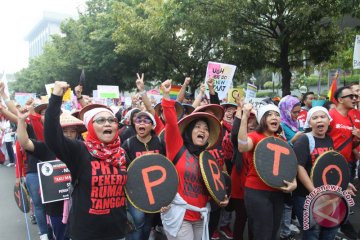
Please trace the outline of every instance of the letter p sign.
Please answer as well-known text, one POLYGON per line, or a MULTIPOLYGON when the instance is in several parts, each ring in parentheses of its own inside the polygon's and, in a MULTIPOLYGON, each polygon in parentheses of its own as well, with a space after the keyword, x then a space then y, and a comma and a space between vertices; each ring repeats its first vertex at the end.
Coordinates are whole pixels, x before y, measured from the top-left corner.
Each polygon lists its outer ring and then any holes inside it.
POLYGON ((166 171, 164 167, 160 166, 152 166, 142 169, 142 175, 145 187, 150 205, 153 205, 155 202, 152 190, 152 188, 161 184, 165 181, 166 177, 166 171), (156 172, 154 171, 159 171, 161 172, 161 176, 159 179, 152 181, 150 181, 149 174, 152 172, 156 172))

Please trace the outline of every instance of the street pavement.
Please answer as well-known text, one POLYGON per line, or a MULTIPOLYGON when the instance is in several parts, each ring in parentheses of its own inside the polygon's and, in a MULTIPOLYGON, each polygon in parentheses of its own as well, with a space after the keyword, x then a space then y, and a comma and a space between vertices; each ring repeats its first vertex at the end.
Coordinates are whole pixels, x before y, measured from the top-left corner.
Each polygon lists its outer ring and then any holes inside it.
POLYGON ((22 213, 16 205, 14 198, 13 191, 15 180, 15 167, 7 167, 0 164, 0 229, 0 240, 35 240, 39 239, 37 225, 32 225, 29 220, 29 214, 26 215, 28 222, 30 236, 28 236, 24 213, 22 213))

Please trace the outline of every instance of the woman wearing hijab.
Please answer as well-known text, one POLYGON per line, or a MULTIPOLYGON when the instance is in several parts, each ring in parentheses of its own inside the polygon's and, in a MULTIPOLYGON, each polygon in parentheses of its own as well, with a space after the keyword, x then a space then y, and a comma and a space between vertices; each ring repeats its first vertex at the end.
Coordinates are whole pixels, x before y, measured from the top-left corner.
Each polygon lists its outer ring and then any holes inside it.
MULTIPOLYGON (((209 195, 200 171, 199 158, 200 153, 207 149, 215 147, 220 135, 221 127, 219 122, 213 115, 206 113, 194 113, 182 119, 178 125, 175 108, 175 101, 171 100, 169 94, 171 87, 171 80, 167 80, 162 84, 163 96, 162 104, 164 116, 166 121, 165 132, 165 141, 172 144, 166 144, 166 149, 167 157, 174 163, 179 175, 179 183, 178 192, 170 208, 162 213, 162 220, 165 232, 169 240, 194 240, 209 239, 207 227, 207 218, 209 209, 206 206, 209 199, 209 195)), ((228 200, 226 195, 224 202, 219 203, 224 206, 228 204, 228 200)))
POLYGON ((246 177, 245 184, 245 191, 244 196, 246 211, 247 212, 250 226, 254 235, 254 240, 265 240, 276 239, 277 234, 279 227, 284 206, 284 192, 288 193, 292 191, 296 188, 296 178, 291 182, 284 181, 285 186, 278 189, 268 186, 260 177, 256 170, 253 162, 255 149, 258 143, 265 138, 270 137, 274 137, 282 139, 280 135, 281 131, 280 122, 280 111, 277 106, 270 104, 261 106, 257 112, 257 120, 259 124, 255 131, 249 133, 247 132, 248 122, 252 108, 252 104, 244 104, 240 127, 238 134, 238 150, 241 152, 249 152, 249 156, 251 159, 249 167, 249 171, 246 177))
POLYGON ((60 159, 66 164, 70 171, 74 188, 72 194, 72 206, 70 211, 68 224, 70 238, 74 240, 113 240, 124 239, 127 220, 124 187, 127 180, 125 151, 120 147, 120 140, 118 134, 118 124, 113 112, 110 109, 101 107, 90 108, 84 113, 83 118, 84 123, 88 131, 88 134, 85 141, 73 140, 64 137, 59 121, 61 103, 63 95, 69 86, 66 82, 61 82, 57 81, 50 99, 48 109, 46 113, 44 132, 46 144, 56 155, 60 159))
MULTIPOLYGON (((281 99, 278 105, 280 110, 281 122, 281 126, 283 130, 285 137, 288 143, 292 146, 297 139, 304 134, 300 129, 299 121, 297 119, 299 114, 301 110, 301 104, 298 98, 288 95, 281 99)), ((284 207, 283 216, 281 221, 280 232, 280 240, 294 239, 293 233, 299 233, 300 231, 296 226, 291 224, 292 208, 292 198, 291 194, 285 194, 284 203, 284 207)))
POLYGON ((288 96, 283 97, 279 103, 280 114, 281 118, 281 126, 285 134, 286 139, 290 145, 293 145, 296 140, 301 136, 303 135, 303 132, 301 131, 299 123, 297 119, 299 114, 301 110, 301 105, 300 101, 296 98, 290 95, 286 95, 288 96))

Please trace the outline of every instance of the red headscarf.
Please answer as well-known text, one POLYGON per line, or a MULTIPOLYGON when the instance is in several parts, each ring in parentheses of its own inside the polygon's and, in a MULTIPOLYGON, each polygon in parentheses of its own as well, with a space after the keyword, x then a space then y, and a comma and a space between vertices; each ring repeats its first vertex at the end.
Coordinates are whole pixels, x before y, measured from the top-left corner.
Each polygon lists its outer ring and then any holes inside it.
POLYGON ((104 161, 114 166, 123 165, 126 163, 125 152, 120 146, 120 139, 117 133, 110 143, 104 143, 99 140, 95 132, 92 120, 88 124, 88 134, 85 142, 84 142, 90 154, 101 161, 104 161))

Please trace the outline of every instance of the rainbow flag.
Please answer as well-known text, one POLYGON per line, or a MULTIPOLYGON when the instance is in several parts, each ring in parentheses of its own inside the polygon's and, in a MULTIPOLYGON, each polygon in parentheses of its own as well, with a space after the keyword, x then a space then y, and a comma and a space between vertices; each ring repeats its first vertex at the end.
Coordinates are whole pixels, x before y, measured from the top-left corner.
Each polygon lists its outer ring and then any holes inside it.
MULTIPOLYGON (((180 91, 182 86, 180 85, 172 85, 170 92, 170 97, 172 100, 176 100, 178 95, 180 91)), ((161 89, 160 91, 161 95, 163 93, 161 89)))
POLYGON ((337 83, 338 75, 339 75, 337 71, 336 74, 333 80, 329 90, 328 95, 329 100, 336 104, 337 104, 337 102, 335 98, 334 99, 334 94, 337 89, 337 83))

